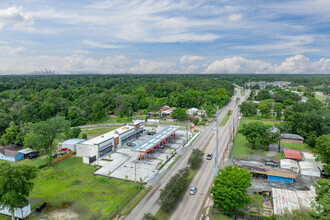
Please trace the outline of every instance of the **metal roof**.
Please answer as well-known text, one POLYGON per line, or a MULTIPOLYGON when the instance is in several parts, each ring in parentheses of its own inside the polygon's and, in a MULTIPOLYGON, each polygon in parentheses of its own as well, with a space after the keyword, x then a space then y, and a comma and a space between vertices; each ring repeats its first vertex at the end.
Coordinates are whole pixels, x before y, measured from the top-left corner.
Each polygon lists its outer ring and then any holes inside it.
POLYGON ((70 139, 66 141, 61 144, 68 144, 72 145, 86 141, 85 139, 70 139))
POLYGON ((297 134, 290 134, 285 133, 281 134, 282 138, 285 139, 302 140, 303 140, 305 139, 301 136, 297 134))
POLYGON ((176 132, 181 127, 177 126, 167 126, 167 127, 163 129, 156 134, 145 140, 136 146, 131 149, 133 151, 145 153, 149 150, 156 146, 162 141, 168 137, 172 134, 176 132))
POLYGON ((28 154, 34 152, 35 152, 37 151, 31 148, 26 148, 24 149, 17 152, 19 152, 23 154, 28 154))
POLYGON ((302 157, 300 153, 298 152, 300 151, 292 150, 285 149, 284 152, 285 158, 288 159, 302 160, 302 157))

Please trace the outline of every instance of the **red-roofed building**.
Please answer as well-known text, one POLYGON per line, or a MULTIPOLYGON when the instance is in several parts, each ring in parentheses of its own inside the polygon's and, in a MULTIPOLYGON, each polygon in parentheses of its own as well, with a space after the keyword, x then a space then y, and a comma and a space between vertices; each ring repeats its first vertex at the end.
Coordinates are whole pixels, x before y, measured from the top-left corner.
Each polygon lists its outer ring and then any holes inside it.
POLYGON ((284 151, 284 155, 286 159, 301 160, 302 160, 302 157, 300 153, 298 152, 300 151, 293 150, 289 150, 285 149, 284 151))

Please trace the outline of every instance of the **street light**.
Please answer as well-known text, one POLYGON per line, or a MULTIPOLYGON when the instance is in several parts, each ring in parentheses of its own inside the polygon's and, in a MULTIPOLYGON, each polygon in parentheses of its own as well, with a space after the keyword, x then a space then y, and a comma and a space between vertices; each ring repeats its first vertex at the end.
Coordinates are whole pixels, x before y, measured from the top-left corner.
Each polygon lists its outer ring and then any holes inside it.
POLYGON ((217 112, 216 127, 216 134, 217 132, 216 137, 216 153, 215 166, 215 170, 217 176, 218 173, 218 135, 219 131, 218 133, 219 123, 218 119, 219 115, 219 109, 217 105, 217 112))

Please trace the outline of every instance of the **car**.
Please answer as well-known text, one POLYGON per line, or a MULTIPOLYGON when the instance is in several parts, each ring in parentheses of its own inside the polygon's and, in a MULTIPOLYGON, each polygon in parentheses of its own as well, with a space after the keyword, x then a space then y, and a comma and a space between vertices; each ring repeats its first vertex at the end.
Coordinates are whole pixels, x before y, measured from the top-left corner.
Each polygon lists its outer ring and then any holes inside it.
POLYGON ((67 148, 61 148, 60 151, 63 152, 71 151, 71 149, 67 148))
POLYGON ((267 166, 275 167, 279 167, 279 164, 271 161, 267 162, 264 164, 267 166))
POLYGON ((191 195, 195 195, 197 191, 197 187, 191 187, 189 193, 191 195))
POLYGON ((29 154, 28 155, 29 160, 30 159, 34 159, 38 157, 39 157, 39 156, 38 152, 33 152, 29 154))
POLYGON ((211 160, 213 158, 213 154, 209 153, 210 154, 207 154, 206 158, 208 159, 206 160, 211 160))
POLYGON ((147 135, 153 135, 155 134, 151 132, 147 132, 147 135))
POLYGON ((136 144, 132 142, 127 142, 127 146, 134 147, 136 146, 136 144))
POLYGON ((58 157, 65 155, 67 152, 63 152, 59 154, 58 153, 58 157))
POLYGON ((53 154, 52 156, 53 158, 57 158, 58 156, 58 154, 53 154))

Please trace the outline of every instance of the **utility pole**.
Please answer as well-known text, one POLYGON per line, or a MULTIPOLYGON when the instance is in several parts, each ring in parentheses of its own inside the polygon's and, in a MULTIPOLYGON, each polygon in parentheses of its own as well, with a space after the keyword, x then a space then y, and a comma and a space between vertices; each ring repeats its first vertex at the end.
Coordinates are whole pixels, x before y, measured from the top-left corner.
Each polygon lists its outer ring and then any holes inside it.
POLYGON ((186 144, 188 141, 188 133, 189 125, 189 121, 187 119, 187 124, 186 137, 186 144))
POLYGON ((219 120, 218 122, 219 118, 218 120, 219 116, 219 109, 217 105, 217 112, 216 127, 216 134, 217 132, 216 137, 216 152, 215 167, 216 176, 218 173, 218 142, 219 142, 218 138, 219 132, 218 133, 219 125, 219 120))
POLYGON ((135 183, 136 181, 136 160, 135 162, 135 183))

